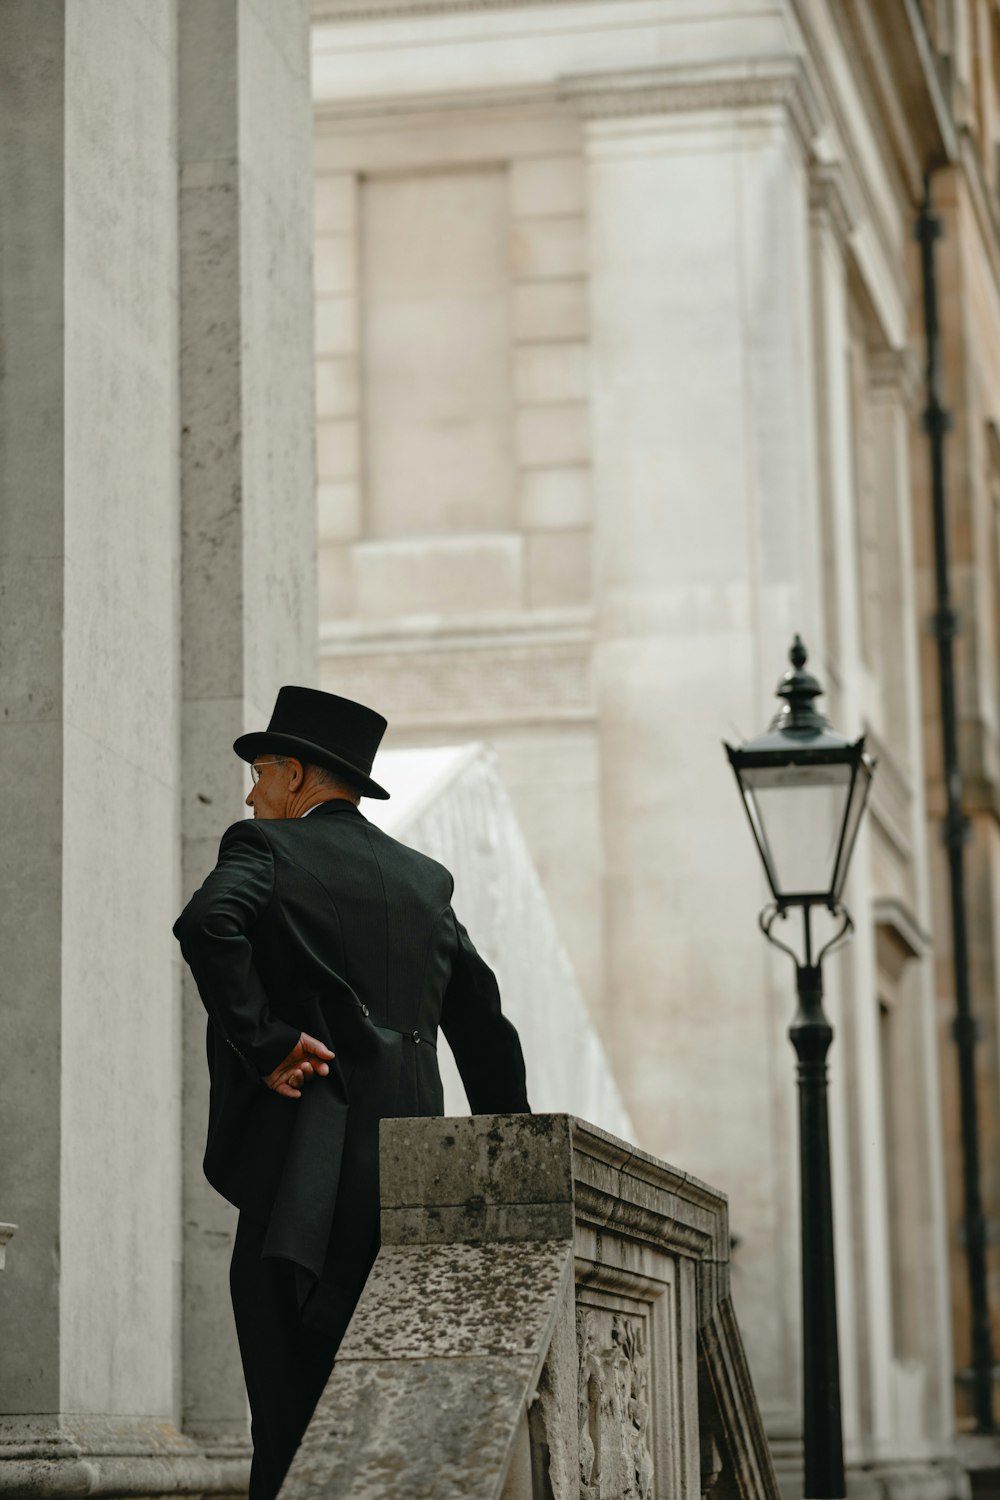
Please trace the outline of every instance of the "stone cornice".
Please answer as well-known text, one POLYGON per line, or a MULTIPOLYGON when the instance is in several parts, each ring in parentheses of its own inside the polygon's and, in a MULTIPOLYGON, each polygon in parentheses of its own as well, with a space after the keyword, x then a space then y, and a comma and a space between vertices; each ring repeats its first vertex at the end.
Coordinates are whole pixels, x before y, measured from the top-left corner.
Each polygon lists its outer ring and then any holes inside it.
POLYGON ((922 373, 919 359, 913 348, 908 345, 901 348, 886 348, 868 351, 868 365, 871 390, 876 398, 899 399, 908 411, 915 411, 921 394, 922 386, 922 373))
POLYGON ((326 621, 320 627, 321 656, 363 656, 386 652, 414 654, 430 651, 494 650, 501 647, 545 647, 569 645, 588 646, 593 643, 595 623, 592 608, 573 608, 436 617, 400 617, 372 620, 326 621))
POLYGON ((560 80, 559 97, 575 104, 582 117, 589 120, 644 115, 718 111, 739 112, 779 107, 786 110, 804 150, 808 152, 823 123, 819 104, 801 60, 789 54, 733 60, 722 63, 673 65, 657 68, 580 75, 560 80))
POLYGON ((885 303, 885 275, 880 283, 877 273, 873 278, 872 257, 873 248, 879 257, 883 247, 867 209, 866 194, 849 159, 815 162, 810 169, 810 212, 814 225, 829 230, 845 263, 854 277, 854 294, 863 312, 872 379, 872 395, 877 399, 901 399, 909 409, 919 389, 919 372, 908 349, 896 347, 906 332, 892 306, 885 303))
POLYGON ((799 58, 788 54, 750 58, 734 58, 722 63, 687 64, 570 75, 539 83, 403 95, 379 95, 357 99, 317 101, 314 114, 318 122, 411 115, 442 111, 572 107, 583 120, 619 119, 653 115, 673 116, 686 113, 739 112, 778 108, 786 110, 804 155, 808 157, 822 125, 822 113, 807 71, 799 58))
MULTIPOLYGON (((931 46, 915 0, 844 0, 839 4, 822 8, 836 27, 842 28, 861 74, 866 78, 868 105, 879 114, 883 137, 895 155, 901 177, 913 184, 913 171, 955 156, 955 131, 935 68, 931 46)), ((793 10, 825 87, 838 127, 847 143, 853 136, 832 68, 819 34, 816 0, 793 0, 793 10)))
POLYGON ((835 24, 842 29, 847 49, 856 62, 855 77, 873 127, 879 135, 880 145, 888 165, 894 169, 913 201, 919 200, 924 166, 920 146, 907 118, 905 101, 900 89, 893 65, 893 58, 886 46, 869 0, 844 0, 844 4, 831 14, 835 24))
POLYGON ((825 132, 827 153, 848 164, 865 220, 870 227, 870 247, 883 263, 883 277, 899 285, 907 276, 897 234, 899 215, 909 217, 914 209, 914 171, 949 153, 948 117, 940 112, 941 98, 923 24, 909 0, 847 0, 834 6, 827 0, 790 0, 828 126, 825 132), (884 164, 890 191, 881 191, 871 175, 864 137, 869 133, 884 164), (838 66, 838 55, 848 72, 838 66))
POLYGON ((245 1440, 221 1441, 214 1445, 198 1442, 166 1425, 146 1419, 66 1415, 12 1416, 0 1417, 0 1496, 15 1500, 26 1495, 169 1495, 194 1499, 207 1494, 237 1500, 246 1493, 250 1464, 250 1444, 245 1440))
POLYGON ((842 244, 846 245, 861 216, 860 195, 851 171, 843 162, 831 163, 823 162, 814 165, 810 174, 810 210, 816 216, 825 218, 842 244))
POLYGON ((396 129, 404 122, 446 111, 456 116, 464 113, 481 117, 485 112, 506 110, 544 112, 559 106, 558 91, 553 83, 544 83, 469 89, 456 89, 445 92, 379 94, 344 100, 323 99, 314 102, 314 118, 319 126, 328 123, 340 126, 355 121, 369 126, 373 121, 379 128, 396 129))
POLYGON ((921 958, 930 951, 932 940, 930 934, 923 929, 912 910, 896 897, 875 898, 872 913, 876 929, 881 929, 892 936, 906 958, 921 958))

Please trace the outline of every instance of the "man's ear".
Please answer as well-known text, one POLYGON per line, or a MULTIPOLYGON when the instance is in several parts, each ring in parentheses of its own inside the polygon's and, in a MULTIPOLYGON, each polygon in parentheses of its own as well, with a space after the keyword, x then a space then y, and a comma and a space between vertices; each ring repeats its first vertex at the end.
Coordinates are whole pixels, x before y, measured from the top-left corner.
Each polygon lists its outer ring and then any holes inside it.
POLYGON ((305 773, 303 763, 295 757, 288 757, 289 775, 289 791, 294 792, 300 789, 305 779, 305 773))

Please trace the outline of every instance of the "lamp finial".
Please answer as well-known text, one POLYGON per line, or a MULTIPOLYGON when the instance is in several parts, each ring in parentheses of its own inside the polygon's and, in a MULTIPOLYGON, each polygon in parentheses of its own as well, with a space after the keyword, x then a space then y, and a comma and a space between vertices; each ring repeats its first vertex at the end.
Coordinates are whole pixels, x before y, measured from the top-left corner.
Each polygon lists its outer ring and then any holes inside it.
POLYGON ((828 726, 827 721, 815 706, 814 700, 823 694, 823 689, 815 676, 804 670, 808 652, 800 635, 796 633, 789 654, 791 669, 785 672, 776 690, 777 696, 785 701, 772 722, 772 730, 808 736, 822 733, 828 726))

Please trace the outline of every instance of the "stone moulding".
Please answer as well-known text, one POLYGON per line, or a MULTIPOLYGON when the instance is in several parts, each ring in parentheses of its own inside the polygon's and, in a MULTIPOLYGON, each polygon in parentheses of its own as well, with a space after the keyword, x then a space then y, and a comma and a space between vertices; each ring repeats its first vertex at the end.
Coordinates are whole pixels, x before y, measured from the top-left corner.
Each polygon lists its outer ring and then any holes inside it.
POLYGON ((391 707, 393 723, 407 727, 448 726, 552 721, 591 722, 594 716, 592 642, 555 640, 539 643, 470 643, 339 651, 329 646, 322 649, 322 667, 337 679, 340 692, 360 696, 377 680, 381 700, 391 707))
POLYGON ((560 80, 559 98, 574 103, 583 118, 589 120, 650 114, 676 114, 703 111, 743 111, 779 107, 786 110, 804 151, 810 152, 823 124, 822 110, 808 70, 800 58, 786 53, 772 56, 578 75, 560 80))
POLYGON ((19 1500, 32 1496, 138 1497, 183 1496, 244 1497, 249 1479, 250 1449, 245 1441, 212 1454, 168 1425, 146 1420, 72 1416, 23 1416, 0 1418, 0 1495, 19 1500))
POLYGON ((805 160, 811 160, 824 123, 823 110, 807 63, 792 53, 742 59, 554 75, 532 81, 470 89, 459 85, 446 91, 382 93, 340 100, 320 98, 314 102, 315 121, 342 124, 353 121, 396 121, 398 117, 454 111, 569 109, 583 122, 717 112, 740 113, 777 109, 785 112, 805 160))
POLYGON ((767 1495, 775 1481, 770 1448, 761 1419, 753 1420, 756 1407, 751 1377, 731 1300, 728 1296, 721 1299, 699 1330, 699 1419, 703 1461, 707 1449, 720 1457, 720 1471, 724 1466, 721 1456, 728 1453, 733 1470, 742 1475, 742 1494, 767 1495))
POLYGON ((654 1500, 701 1495, 704 1477, 715 1475, 724 1494, 747 1500, 778 1500, 773 1471, 728 1292, 729 1217, 723 1194, 600 1130, 563 1114, 385 1121, 381 1147, 382 1248, 324 1394, 282 1491, 282 1500, 315 1500, 330 1494, 376 1500, 513 1500, 539 1495, 551 1500, 654 1500))

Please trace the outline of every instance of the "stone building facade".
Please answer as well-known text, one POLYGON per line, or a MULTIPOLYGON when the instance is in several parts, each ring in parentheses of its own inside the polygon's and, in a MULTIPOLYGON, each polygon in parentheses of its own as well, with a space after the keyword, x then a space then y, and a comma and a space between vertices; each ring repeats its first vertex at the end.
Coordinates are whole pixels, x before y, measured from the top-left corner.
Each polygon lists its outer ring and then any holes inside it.
MULTIPOLYGON (((945 401, 952 421, 945 452, 949 502, 952 588, 960 625, 957 640, 959 743, 968 829, 965 854, 972 999, 978 1039, 975 1052, 993 1350, 1000 1348, 1000 1250, 995 1229, 1000 1219, 1000 950, 1000 822, 1000 442, 1000 11, 995 5, 967 3, 923 8, 938 64, 941 91, 954 132, 948 164, 933 174, 934 204, 943 226, 937 249, 945 401)), ((958 1411, 966 1419, 970 1408, 970 1314, 964 1250, 960 1106, 953 1034, 954 990, 945 852, 939 834, 945 808, 935 642, 926 630, 921 645, 936 974, 945 1131, 945 1155, 958 1411)), ((914 499, 918 600, 922 620, 933 608, 934 586, 927 465, 914 462, 914 499)))
POLYGON ((217 747, 265 718, 277 684, 316 675, 313 415, 316 394, 322 682, 385 707, 397 746, 490 740, 643 1145, 728 1190, 736 1242, 732 1283, 775 1453, 793 1485, 800 1423, 791 975, 755 931, 763 890, 718 742, 760 729, 793 631, 805 634, 838 726, 868 733, 881 764, 848 895, 858 935, 829 969, 840 1302, 848 1459, 858 1492, 961 1494, 951 1443, 968 1361, 946 874, 938 836, 943 800, 934 645, 927 630, 933 564, 920 372, 923 338, 912 226, 928 171, 946 232, 939 246, 955 587, 965 627, 958 646, 986 1207, 1000 1210, 998 976, 1000 621, 1000 17, 989 0, 315 0, 311 34, 306 0, 6 0, 0 97, 0 614, 5 846, 2 899, 0 1220, 17 1222, 1 1283, 0 1492, 238 1493, 246 1473, 246 1409, 225 1289, 232 1216, 202 1185, 203 1021, 168 935, 171 920, 241 806, 245 778, 217 747))
POLYGON ((791 968, 760 939, 761 879, 719 742, 760 731, 794 631, 804 634, 838 728, 867 735, 880 764, 848 891, 856 938, 827 968, 836 1041, 831 1054, 839 1290, 847 1456, 856 1484, 887 1492, 960 1493, 951 1443, 967 1415, 964 1286, 946 874, 938 833, 942 800, 934 644, 927 633, 932 562, 926 444, 921 428, 923 333, 914 226, 928 172, 947 230, 940 248, 947 398, 959 414, 950 450, 956 582, 963 594, 963 747, 975 834, 969 853, 988 1190, 997 1202, 996 872, 997 540, 1000 266, 996 181, 1000 15, 990 0, 563 0, 496 5, 466 0, 315 0, 314 39, 321 676, 325 686, 379 703, 397 745, 490 740, 643 1145, 727 1188, 735 1237, 734 1294, 775 1453, 793 1489, 799 1450, 797 1214, 791 968))

